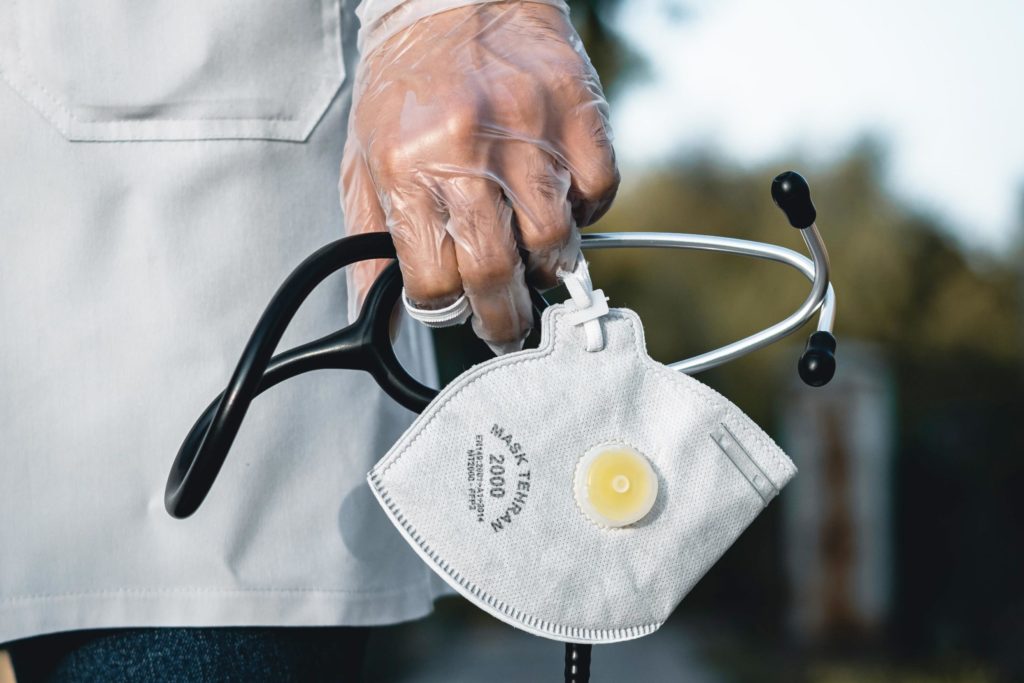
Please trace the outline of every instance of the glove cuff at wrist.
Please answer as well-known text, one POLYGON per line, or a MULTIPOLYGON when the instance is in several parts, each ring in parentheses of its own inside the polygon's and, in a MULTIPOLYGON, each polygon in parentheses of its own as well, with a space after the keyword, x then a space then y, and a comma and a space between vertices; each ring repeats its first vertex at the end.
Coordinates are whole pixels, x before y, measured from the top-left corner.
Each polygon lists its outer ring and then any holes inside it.
MULTIPOLYGON (((358 47, 361 57, 365 58, 390 37, 428 16, 466 6, 496 2, 508 2, 508 0, 363 0, 356 10, 361 25, 358 35, 358 47)), ((568 15, 570 10, 564 0, 525 0, 531 2, 553 6, 560 9, 568 15)))

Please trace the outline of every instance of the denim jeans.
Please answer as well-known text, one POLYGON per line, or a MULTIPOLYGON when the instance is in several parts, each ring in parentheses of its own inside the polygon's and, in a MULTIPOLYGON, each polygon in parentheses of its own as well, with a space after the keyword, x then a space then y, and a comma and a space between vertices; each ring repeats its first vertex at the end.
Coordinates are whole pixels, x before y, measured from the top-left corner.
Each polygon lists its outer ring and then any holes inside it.
POLYGON ((151 683, 312 682, 323 681, 346 682, 360 679, 368 632, 366 628, 327 627, 319 628, 222 627, 218 628, 154 628, 81 631, 41 636, 7 644, 18 683, 141 682, 151 683))

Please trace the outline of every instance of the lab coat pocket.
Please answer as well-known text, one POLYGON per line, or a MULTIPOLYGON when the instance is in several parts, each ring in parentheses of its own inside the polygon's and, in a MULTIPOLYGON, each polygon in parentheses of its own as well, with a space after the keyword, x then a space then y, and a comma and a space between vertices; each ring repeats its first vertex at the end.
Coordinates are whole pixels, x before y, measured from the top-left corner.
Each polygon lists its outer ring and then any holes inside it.
POLYGON ((239 0, 0 0, 0 76, 71 141, 100 141, 238 139, 305 140, 332 101, 344 78, 338 0, 264 0, 256 3, 239 0))

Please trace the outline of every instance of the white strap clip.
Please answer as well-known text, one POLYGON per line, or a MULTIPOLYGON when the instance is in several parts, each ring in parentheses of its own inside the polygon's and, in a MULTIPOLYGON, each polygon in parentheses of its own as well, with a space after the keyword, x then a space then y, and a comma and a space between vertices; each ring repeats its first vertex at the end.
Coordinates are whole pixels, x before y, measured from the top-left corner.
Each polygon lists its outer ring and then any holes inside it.
POLYGON ((594 290, 586 262, 581 253, 572 272, 559 270, 557 274, 563 281, 569 291, 575 309, 567 313, 565 319, 570 325, 583 325, 586 338, 586 350, 591 353, 604 349, 604 337, 600 319, 610 311, 603 290, 594 290))

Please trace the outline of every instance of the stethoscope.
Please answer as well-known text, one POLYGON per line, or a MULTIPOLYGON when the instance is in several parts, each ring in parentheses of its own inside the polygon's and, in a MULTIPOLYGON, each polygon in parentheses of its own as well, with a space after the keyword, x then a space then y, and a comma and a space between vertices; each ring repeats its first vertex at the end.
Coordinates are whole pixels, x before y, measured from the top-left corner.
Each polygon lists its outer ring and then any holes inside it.
MULTIPOLYGON (((417 381, 402 367, 395 354, 390 333, 390 316, 403 291, 398 263, 392 263, 370 288, 358 318, 346 328, 274 356, 274 351, 300 305, 323 280, 340 269, 363 260, 396 258, 395 248, 389 233, 371 233, 342 238, 326 245, 304 260, 277 290, 251 334, 226 389, 209 404, 184 439, 170 471, 165 492, 165 507, 174 518, 187 518, 202 504, 225 460, 250 405, 257 395, 296 375, 318 369, 350 369, 368 371, 382 389, 398 403, 418 414, 439 392, 417 381)), ((778 245, 712 235, 650 232, 583 234, 582 249, 647 248, 674 248, 734 254, 778 262, 793 267, 811 281, 810 291, 801 305, 786 318, 754 334, 711 351, 669 365, 674 369, 690 375, 727 363, 789 336, 818 313, 818 324, 798 362, 799 376, 810 386, 824 386, 834 376, 836 342, 832 332, 835 316, 835 292, 830 283, 828 254, 817 227, 815 211, 805 179, 791 170, 773 179, 770 193, 793 227, 799 230, 812 258, 778 245)), ((565 680, 578 683, 589 680, 590 645, 566 643, 565 680)), ((536 317, 548 304, 537 291, 531 291, 536 317)))

